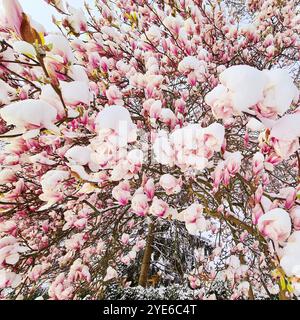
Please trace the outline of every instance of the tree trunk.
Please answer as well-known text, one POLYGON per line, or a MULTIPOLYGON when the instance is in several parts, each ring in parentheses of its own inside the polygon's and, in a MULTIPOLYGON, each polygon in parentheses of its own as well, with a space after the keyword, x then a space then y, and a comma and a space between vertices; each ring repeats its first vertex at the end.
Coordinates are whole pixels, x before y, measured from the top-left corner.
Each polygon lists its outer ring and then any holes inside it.
POLYGON ((149 272, 151 256, 153 249, 152 247, 154 239, 154 231, 155 227, 153 222, 151 222, 149 226, 148 234, 142 264, 139 279, 139 285, 145 288, 147 285, 148 276, 149 272))

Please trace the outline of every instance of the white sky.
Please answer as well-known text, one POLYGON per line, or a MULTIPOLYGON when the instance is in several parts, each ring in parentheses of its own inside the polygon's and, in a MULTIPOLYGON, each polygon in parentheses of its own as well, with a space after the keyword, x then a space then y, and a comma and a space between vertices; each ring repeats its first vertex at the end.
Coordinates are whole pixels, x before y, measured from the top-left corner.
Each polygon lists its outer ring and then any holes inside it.
MULTIPOLYGON (((52 22, 52 15, 57 13, 55 9, 49 5, 43 0, 19 0, 19 1, 23 8, 24 12, 28 14, 36 21, 43 25, 47 31, 48 31, 58 30, 52 22)), ((68 0, 68 3, 74 7, 83 7, 84 0, 68 0)), ((87 0, 85 1, 89 3, 92 5, 94 1, 92 0, 87 0)))

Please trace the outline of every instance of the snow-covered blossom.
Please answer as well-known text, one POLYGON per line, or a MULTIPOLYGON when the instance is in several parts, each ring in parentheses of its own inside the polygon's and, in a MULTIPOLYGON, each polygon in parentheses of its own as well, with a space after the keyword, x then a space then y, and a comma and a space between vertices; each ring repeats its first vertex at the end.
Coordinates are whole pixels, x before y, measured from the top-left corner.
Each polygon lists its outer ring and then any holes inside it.
POLYGON ((169 137, 163 133, 157 138, 154 144, 154 152, 157 161, 163 164, 167 164, 171 166, 175 163, 183 171, 187 170, 190 167, 197 170, 203 170, 208 164, 208 160, 213 156, 214 152, 220 151, 224 138, 225 131, 222 125, 215 123, 203 129, 199 124, 191 124, 186 127, 174 130, 169 137))
POLYGON ((291 232, 291 220, 288 213, 285 210, 278 208, 271 210, 267 212, 259 218, 257 226, 259 230, 264 236, 269 238, 277 242, 282 242, 286 240, 289 236, 291 232))
POLYGON ((136 127, 132 121, 131 116, 128 110, 121 106, 113 105, 115 106, 110 106, 103 109, 97 116, 95 120, 95 123, 98 129, 98 130, 107 129, 111 129, 118 133, 122 137, 127 137, 129 141, 135 140, 135 131, 136 127))
POLYGON ((15 102, 6 106, 0 110, 0 114, 2 118, 6 121, 8 125, 13 125, 17 127, 21 132, 27 130, 32 130, 36 129, 45 128, 54 132, 58 134, 59 130, 58 128, 54 123, 57 116, 57 112, 55 108, 47 103, 43 101, 39 100, 28 99, 23 101, 15 102))
POLYGON ((267 70, 261 71, 253 67, 246 65, 237 65, 226 69, 221 73, 219 77, 221 84, 214 88, 206 97, 206 103, 211 106, 217 119, 224 117, 229 118, 234 115, 239 115, 243 112, 251 113, 254 109, 259 115, 267 118, 271 118, 278 115, 281 115, 287 111, 293 101, 298 101, 299 93, 287 71, 281 69, 267 70))

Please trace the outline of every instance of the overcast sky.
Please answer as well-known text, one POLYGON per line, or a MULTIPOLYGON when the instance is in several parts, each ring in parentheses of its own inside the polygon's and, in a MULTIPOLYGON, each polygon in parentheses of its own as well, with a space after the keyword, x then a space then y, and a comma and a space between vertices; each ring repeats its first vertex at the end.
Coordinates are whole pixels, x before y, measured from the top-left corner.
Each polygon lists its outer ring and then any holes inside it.
MULTIPOLYGON (((49 5, 43 0, 19 0, 23 8, 25 13, 27 13, 35 20, 40 23, 44 26, 46 30, 58 30, 52 22, 52 15, 56 13, 56 10, 49 5)), ((68 0, 69 4, 75 7, 83 7, 84 0, 68 0)), ((93 4, 94 0, 88 0, 86 1, 92 4, 93 4)))

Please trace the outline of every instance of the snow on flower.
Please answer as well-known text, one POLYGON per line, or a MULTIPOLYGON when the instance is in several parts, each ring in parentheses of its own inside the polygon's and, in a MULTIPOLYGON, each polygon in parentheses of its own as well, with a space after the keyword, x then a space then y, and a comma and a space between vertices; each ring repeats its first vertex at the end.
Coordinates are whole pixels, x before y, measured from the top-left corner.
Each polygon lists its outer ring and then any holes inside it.
POLYGON ((125 141, 135 140, 135 133, 136 127, 132 121, 131 116, 128 110, 121 106, 113 105, 115 106, 109 106, 103 109, 97 116, 95 120, 95 123, 98 130, 107 129, 111 129, 118 133, 120 137, 124 137, 129 138, 125 141))
POLYGON ((177 129, 172 132, 169 137, 163 132, 161 134, 156 140, 153 147, 155 155, 157 161, 163 164, 167 164, 171 166, 175 163, 183 171, 187 170, 190 167, 196 170, 202 170, 207 167, 209 159, 213 156, 214 152, 220 151, 224 138, 225 131, 222 125, 215 123, 203 129, 199 124, 191 124, 183 128, 177 129))
POLYGON ((281 265, 288 276, 295 276, 299 278, 300 278, 300 253, 298 247, 299 249, 300 239, 300 233, 299 231, 295 231, 288 239, 282 251, 280 262, 281 265))
POLYGON ((224 117, 227 119, 234 115, 241 115, 243 111, 250 113, 254 110, 259 115, 263 117, 270 118, 275 116, 284 114, 288 109, 293 101, 296 102, 299 96, 299 93, 290 76, 285 70, 279 69, 261 71, 253 67, 246 65, 236 65, 228 68, 221 73, 219 77, 221 84, 214 88, 205 98, 207 104, 211 106, 217 119, 224 117))
POLYGON ((291 220, 288 213, 284 210, 280 208, 276 208, 271 210, 267 212, 258 219, 258 224, 257 226, 262 235, 271 239, 277 242, 282 242, 286 240, 289 236, 291 232, 291 220))
POLYGON ((6 106, 0 110, 0 114, 2 118, 6 121, 8 125, 14 125, 22 131, 28 129, 26 130, 30 130, 44 128, 51 130, 56 133, 60 132, 58 128, 54 123, 57 116, 57 112, 55 108, 47 103, 41 100, 35 100, 29 99, 27 100, 12 103, 6 106))

